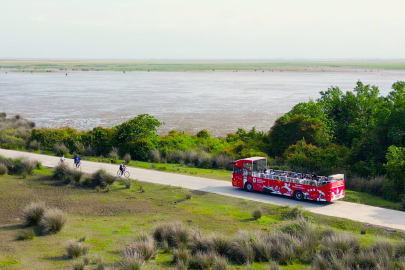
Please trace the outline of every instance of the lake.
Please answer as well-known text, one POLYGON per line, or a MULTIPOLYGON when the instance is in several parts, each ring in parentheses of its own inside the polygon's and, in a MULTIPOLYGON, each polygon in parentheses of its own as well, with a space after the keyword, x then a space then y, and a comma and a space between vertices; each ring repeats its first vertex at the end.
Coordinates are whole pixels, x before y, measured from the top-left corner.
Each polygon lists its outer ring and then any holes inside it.
POLYGON ((405 71, 401 70, 366 71, 356 72, 268 72, 241 71, 189 72, 69 72, 68 76, 59 72, 44 73, 0 72, 0 110, 10 115, 19 114, 33 121, 40 127, 52 127, 69 126, 82 130, 100 126, 111 127, 142 113, 149 114, 166 123, 159 130, 162 134, 174 129, 195 133, 205 128, 216 137, 230 132, 234 132, 239 128, 251 129, 254 125, 257 130, 268 131, 278 117, 289 111, 297 103, 319 98, 319 92, 327 90, 331 86, 338 86, 344 91, 352 91, 357 81, 378 86, 382 95, 387 95, 391 90, 391 85, 398 80, 405 80, 405 71))

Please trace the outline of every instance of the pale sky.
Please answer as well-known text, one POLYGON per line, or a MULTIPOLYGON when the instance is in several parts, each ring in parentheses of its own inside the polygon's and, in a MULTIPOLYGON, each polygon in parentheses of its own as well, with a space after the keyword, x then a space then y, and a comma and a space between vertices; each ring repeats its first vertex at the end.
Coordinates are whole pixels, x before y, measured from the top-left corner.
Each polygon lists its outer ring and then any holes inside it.
POLYGON ((16 0, 0 0, 0 58, 41 58, 114 59, 268 59, 281 58, 292 59, 301 58, 308 59, 379 58, 386 59, 405 58, 405 0, 399 0, 256 0, 109 0, 32 0, 28 1, 16 0))

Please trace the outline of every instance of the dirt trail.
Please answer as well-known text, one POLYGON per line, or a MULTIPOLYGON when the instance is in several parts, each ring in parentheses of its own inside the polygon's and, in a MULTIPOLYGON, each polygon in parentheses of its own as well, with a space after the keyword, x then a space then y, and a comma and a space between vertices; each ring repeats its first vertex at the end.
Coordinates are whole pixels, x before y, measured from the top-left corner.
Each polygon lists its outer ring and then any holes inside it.
MULTIPOLYGON (((179 186, 189 189, 214 193, 254 201, 276 205, 286 205, 295 206, 302 205, 307 210, 314 213, 341 218, 345 218, 378 226, 393 228, 405 231, 405 212, 341 201, 331 203, 313 202, 306 201, 300 202, 285 197, 256 193, 250 193, 238 188, 232 187, 231 182, 216 180, 205 178, 176 174, 138 168, 128 167, 127 169, 130 173, 132 178, 141 181, 166 185, 179 186)), ((24 156, 33 159, 40 161, 44 166, 53 167, 57 165, 59 158, 50 156, 10 150, 0 149, 0 155, 13 158, 24 156)), ((92 173, 101 168, 105 169, 109 173, 116 174, 118 170, 118 165, 93 162, 86 161, 82 161, 82 171, 86 173, 92 173)), ((72 165, 74 160, 67 159, 72 165)))

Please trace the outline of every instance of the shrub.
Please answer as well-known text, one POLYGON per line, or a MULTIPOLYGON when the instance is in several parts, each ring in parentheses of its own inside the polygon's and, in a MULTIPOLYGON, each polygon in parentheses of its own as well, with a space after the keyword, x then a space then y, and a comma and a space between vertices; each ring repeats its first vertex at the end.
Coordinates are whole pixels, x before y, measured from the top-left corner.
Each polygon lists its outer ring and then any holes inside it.
POLYGON ((59 142, 55 144, 53 148, 54 148, 54 151, 58 156, 67 155, 69 154, 69 150, 65 145, 64 143, 60 142, 59 142))
POLYGON ((16 240, 24 241, 27 240, 31 240, 35 238, 35 234, 33 230, 22 230, 17 233, 16 240))
POLYGON ((210 239, 202 235, 198 232, 196 233, 195 233, 191 241, 192 241, 191 249, 192 253, 192 254, 196 254, 198 252, 207 253, 212 251, 213 249, 213 245, 210 239))
POLYGON ((0 175, 3 175, 8 173, 8 169, 6 165, 2 163, 0 163, 0 175))
POLYGON ((92 184, 92 178, 90 177, 83 177, 85 178, 81 180, 81 185, 86 186, 91 186, 92 184))
POLYGON ((322 253, 330 255, 332 254, 339 259, 343 258, 343 256, 347 254, 358 253, 360 249, 360 242, 358 238, 352 235, 345 233, 336 233, 331 235, 324 238, 322 242, 322 253))
POLYGON ((77 184, 79 184, 83 175, 83 172, 78 170, 70 170, 69 175, 71 179, 72 180, 77 184))
POLYGON ((291 208, 288 206, 284 208, 285 210, 283 213, 283 218, 286 219, 302 219, 304 216, 304 211, 303 211, 301 206, 298 206, 291 208))
POLYGON ((213 167, 221 168, 226 169, 228 168, 230 162, 231 163, 233 160, 234 159, 230 156, 226 154, 218 154, 213 157, 213 162, 212 160, 213 167))
POLYGON ((41 164, 37 161, 29 160, 28 158, 22 157, 24 158, 20 158, 16 159, 16 163, 15 168, 16 172, 20 175, 34 175, 34 171, 38 166, 38 164, 41 164))
POLYGON ((146 236, 139 240, 130 244, 131 245, 127 249, 133 253, 136 253, 140 255, 143 259, 144 261, 148 261, 152 259, 156 256, 157 250, 157 248, 154 239, 150 236, 146 236))
POLYGON ((65 247, 67 254, 68 257, 74 259, 87 254, 89 250, 89 247, 86 245, 80 242, 77 242, 73 240, 69 240, 66 244, 65 247))
POLYGON ((108 157, 110 158, 111 162, 112 163, 116 163, 119 158, 119 156, 118 149, 114 147, 113 147, 111 151, 109 152, 108 157))
POLYGON ((208 153, 204 151, 200 151, 202 152, 199 152, 197 158, 198 158, 198 162, 197 166, 201 168, 210 168, 212 165, 212 156, 208 153))
POLYGON ((201 270, 210 269, 210 267, 213 263, 213 261, 214 257, 212 253, 207 253, 197 252, 197 253, 191 256, 189 262, 189 268, 192 269, 197 269, 201 270))
POLYGON ((132 185, 132 180, 130 179, 126 179, 125 178, 124 183, 126 189, 130 189, 132 185))
POLYGON ((46 206, 44 202, 31 202, 30 204, 26 206, 23 210, 23 216, 24 226, 35 226, 39 224, 46 210, 46 206))
POLYGON ((85 269, 85 263, 80 261, 78 261, 74 263, 72 267, 73 270, 81 270, 85 269))
POLYGON ((172 248, 178 248, 178 247, 187 245, 188 242, 190 238, 190 234, 188 229, 183 227, 182 223, 178 222, 173 222, 175 223, 171 223, 163 224, 155 228, 153 232, 153 237, 156 241, 158 243, 162 243, 166 241, 169 247, 172 248))
POLYGON ((47 209, 44 213, 42 218, 40 222, 40 224, 44 234, 55 233, 59 232, 64 226, 66 224, 67 220, 66 214, 62 211, 58 209, 47 209))
POLYGON ((106 184, 110 185, 114 183, 116 181, 117 177, 112 175, 108 173, 103 169, 99 169, 99 170, 92 174, 92 182, 93 186, 105 186, 106 184))
POLYGON ((123 159, 124 159, 125 163, 125 164, 129 164, 131 161, 131 155, 128 153, 126 153, 123 159))
POLYGON ((172 258, 172 262, 177 265, 180 266, 187 266, 191 256, 187 250, 185 249, 176 249, 173 251, 172 258))
POLYGON ((212 265, 211 269, 214 270, 226 270, 230 269, 229 262, 227 259, 227 258, 216 255, 213 258, 212 265))
POLYGON ((190 200, 192 197, 192 193, 189 191, 187 191, 185 196, 186 200, 190 200))
POLYGON ((67 163, 66 162, 58 164, 55 168, 54 168, 52 176, 53 179, 61 180, 63 181, 70 180, 71 171, 67 163))
POLYGON ((85 265, 89 265, 90 264, 90 260, 87 256, 83 258, 83 262, 85 265))
POLYGON ((151 149, 150 151, 149 149, 148 156, 152 162, 159 163, 160 163, 161 159, 161 154, 159 150, 157 149, 151 149))
POLYGON ((254 252, 252 245, 250 244, 250 240, 248 236, 243 236, 240 238, 235 240, 233 244, 232 248, 230 251, 230 257, 235 263, 242 264, 250 264, 254 262, 255 255, 254 252))
POLYGON ((255 209, 252 213, 252 218, 255 220, 257 220, 261 218, 262 216, 262 211, 259 209, 255 209))
POLYGON ((81 142, 75 141, 73 145, 74 147, 74 149, 77 154, 81 154, 85 152, 85 150, 86 150, 84 146, 81 142))
POLYGON ((124 270, 140 270, 144 263, 142 256, 136 253, 131 252, 130 250, 127 250, 121 253, 122 258, 118 263, 118 265, 119 269, 124 270))
POLYGON ((227 256, 229 253, 232 247, 232 242, 229 238, 221 236, 215 236, 215 234, 212 238, 212 244, 213 250, 217 253, 222 256, 227 256))
POLYGON ((41 148, 41 143, 36 140, 34 140, 29 143, 29 148, 33 150, 40 150, 41 148))
POLYGON ((278 263, 273 261, 270 261, 269 266, 269 270, 281 270, 281 269, 278 263))
POLYGON ((89 145, 89 146, 86 147, 84 151, 84 155, 87 156, 92 156, 96 155, 96 151, 93 147, 89 145))

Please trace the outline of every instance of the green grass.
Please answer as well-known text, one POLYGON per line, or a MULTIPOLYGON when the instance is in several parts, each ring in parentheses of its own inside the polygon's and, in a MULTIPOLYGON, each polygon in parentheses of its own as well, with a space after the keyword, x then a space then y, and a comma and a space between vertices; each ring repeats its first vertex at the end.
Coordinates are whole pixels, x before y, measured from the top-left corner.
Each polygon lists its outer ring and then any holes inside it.
POLYGON ((344 69, 405 69, 405 61, 314 61, 212 61, 197 61, 187 60, 183 61, 157 60, 140 61, 130 60, 126 61, 122 60, 67 60, 63 61, 59 60, 39 60, 35 61, 15 60, 0 60, 0 69, 11 69, 20 72, 46 72, 47 70, 60 71, 62 72, 75 70, 102 71, 141 71, 145 72, 150 71, 167 71, 171 72, 198 71, 203 71, 240 70, 249 70, 254 71, 269 70, 280 71, 278 70, 291 71, 338 71, 344 69))
POLYGON ((346 197, 342 200, 346 201, 364 204, 379 207, 397 210, 400 210, 400 203, 398 202, 394 202, 388 201, 380 197, 369 194, 364 192, 360 192, 348 190, 346 190, 346 197))
MULTIPOLYGON (((7 269, 69 269, 73 262, 65 258, 65 241, 86 237, 85 243, 90 246, 90 256, 101 256, 109 266, 119 258, 118 252, 134 237, 143 233, 150 233, 153 227, 161 223, 179 220, 191 228, 198 228, 209 236, 214 231, 218 234, 229 236, 237 234, 239 230, 250 230, 271 231, 277 229, 279 225, 289 221, 291 216, 292 208, 275 206, 218 195, 194 191, 191 200, 184 199, 188 191, 183 188, 135 182, 131 189, 125 189, 121 181, 111 186, 109 193, 97 193, 96 190, 65 185, 51 178, 49 172, 24 179, 9 175, 0 177, 0 237, 2 244, 0 255, 0 265, 7 266, 7 269), (32 200, 36 201, 43 200, 51 207, 56 207, 68 212, 68 223, 58 234, 39 236, 30 241, 15 241, 15 235, 21 228, 19 220, 22 208, 32 200), (251 211, 259 207, 263 211, 263 217, 256 221, 251 218, 251 211), (141 184, 145 190, 144 194, 139 191, 141 184)), ((358 222, 313 214, 305 211, 305 216, 320 226, 330 226, 336 230, 349 232, 358 235, 364 244, 374 243, 376 237, 385 238, 398 242, 404 235, 400 232, 388 232, 383 229, 362 224, 358 222), (360 231, 365 231, 366 235, 361 235, 360 231)), ((159 253, 155 261, 147 264, 144 269, 172 268, 170 255, 159 253)), ((295 264, 282 269, 302 269, 305 265, 295 264)), ((254 263, 254 269, 262 269, 267 267, 262 263, 254 263)))

